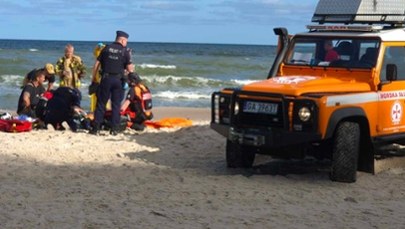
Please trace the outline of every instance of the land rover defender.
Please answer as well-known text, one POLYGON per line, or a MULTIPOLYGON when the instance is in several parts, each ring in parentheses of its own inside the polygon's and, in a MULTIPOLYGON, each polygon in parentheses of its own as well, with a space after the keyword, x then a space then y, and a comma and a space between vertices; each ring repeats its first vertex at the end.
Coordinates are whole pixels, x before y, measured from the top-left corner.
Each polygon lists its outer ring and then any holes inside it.
POLYGON ((290 36, 285 28, 273 29, 280 40, 277 55, 266 79, 245 85, 240 88, 226 88, 212 94, 211 128, 226 137, 226 165, 232 168, 252 166, 256 154, 265 154, 285 158, 300 158, 310 155, 320 159, 326 158, 331 160, 330 180, 344 182, 355 182, 357 170, 374 173, 374 161, 377 154, 376 146, 381 144, 405 142, 405 0, 339 0, 320 0, 312 18, 312 24, 306 27, 309 31, 290 36))

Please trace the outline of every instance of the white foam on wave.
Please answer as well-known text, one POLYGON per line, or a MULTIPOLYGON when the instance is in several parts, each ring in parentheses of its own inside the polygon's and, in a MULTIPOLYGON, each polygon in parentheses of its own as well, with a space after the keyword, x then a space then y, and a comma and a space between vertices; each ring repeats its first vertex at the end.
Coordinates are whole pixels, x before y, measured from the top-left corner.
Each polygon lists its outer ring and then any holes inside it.
POLYGON ((234 79, 230 81, 233 82, 239 85, 244 85, 257 82, 260 80, 238 80, 234 79))
POLYGON ((188 92, 184 91, 182 92, 166 91, 162 91, 152 95, 154 96, 152 97, 171 99, 190 99, 194 100, 203 99, 210 99, 212 95, 208 94, 204 94, 193 92, 188 92))
POLYGON ((164 65, 150 64, 144 63, 138 66, 141 67, 139 68, 146 69, 148 68, 153 69, 159 68, 164 69, 174 69, 178 68, 174 65, 164 65))
POLYGON ((30 48, 29 51, 34 52, 38 51, 38 49, 30 48))
POLYGON ((155 83, 164 84, 169 82, 173 82, 176 83, 182 81, 188 81, 193 82, 197 84, 206 84, 210 82, 220 82, 220 80, 213 79, 209 78, 198 77, 178 76, 169 75, 167 76, 160 76, 154 75, 152 76, 145 76, 141 77, 142 79, 148 82, 155 83))
POLYGON ((0 75, 0 79, 6 81, 11 81, 16 79, 20 79, 24 77, 25 76, 17 75, 3 74, 5 75, 0 75))
POLYGON ((24 77, 25 76, 17 75, 10 75, 6 74, 4 75, 0 75, 0 83, 4 85, 12 85, 17 86, 21 85, 22 81, 24 77))
POLYGON ((165 76, 150 75, 148 76, 141 76, 142 80, 151 83, 165 84, 170 83, 178 83, 182 81, 188 81, 192 82, 197 85, 206 86, 214 84, 226 83, 226 84, 230 83, 232 86, 232 84, 239 85, 244 85, 257 82, 261 80, 246 80, 232 79, 228 81, 225 81, 217 79, 208 78, 200 77, 178 76, 169 75, 165 76))

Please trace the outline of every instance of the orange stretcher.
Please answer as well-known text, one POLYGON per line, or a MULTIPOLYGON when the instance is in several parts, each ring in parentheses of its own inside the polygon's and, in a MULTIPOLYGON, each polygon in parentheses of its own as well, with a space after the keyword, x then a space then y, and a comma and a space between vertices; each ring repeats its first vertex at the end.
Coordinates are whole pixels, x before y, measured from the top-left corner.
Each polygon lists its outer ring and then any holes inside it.
POLYGON ((157 121, 149 121, 151 120, 145 121, 145 125, 148 127, 159 129, 160 128, 167 128, 184 127, 188 127, 192 126, 192 120, 191 120, 184 118, 175 117, 172 117, 168 118, 164 118, 157 121))

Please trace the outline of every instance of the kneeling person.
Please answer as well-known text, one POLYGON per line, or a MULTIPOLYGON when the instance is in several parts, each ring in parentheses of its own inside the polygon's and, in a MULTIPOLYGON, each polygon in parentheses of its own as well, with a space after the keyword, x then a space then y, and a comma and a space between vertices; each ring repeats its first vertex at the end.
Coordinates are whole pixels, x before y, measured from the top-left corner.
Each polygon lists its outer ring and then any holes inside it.
POLYGON ((19 98, 17 112, 18 115, 25 115, 33 118, 37 118, 36 108, 39 102, 41 97, 45 91, 44 87, 42 86, 44 81, 45 81, 45 75, 43 71, 39 70, 38 70, 33 73, 32 79, 29 80, 29 82, 25 84, 19 98))
POLYGON ((80 107, 81 95, 80 90, 67 87, 60 87, 53 92, 53 97, 48 101, 47 106, 45 112, 45 116, 44 121, 46 125, 51 124, 57 130, 64 130, 62 124, 65 120, 72 131, 76 131, 78 127, 77 123, 75 122, 75 118, 85 113, 80 107))
POLYGON ((145 126, 144 125, 144 121, 153 119, 152 108, 152 99, 150 91, 146 86, 141 83, 141 79, 137 73, 129 73, 128 78, 130 89, 125 100, 121 107, 121 113, 129 114, 132 123, 131 128, 137 130, 143 130, 145 126))

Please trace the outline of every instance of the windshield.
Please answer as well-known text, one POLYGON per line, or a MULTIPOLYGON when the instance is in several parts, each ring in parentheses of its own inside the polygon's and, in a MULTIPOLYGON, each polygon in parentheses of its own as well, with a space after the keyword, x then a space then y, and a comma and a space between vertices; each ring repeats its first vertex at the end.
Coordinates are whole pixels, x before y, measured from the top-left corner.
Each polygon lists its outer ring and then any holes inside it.
POLYGON ((286 57, 285 63, 289 65, 301 65, 331 67, 358 68, 370 68, 375 67, 380 43, 380 41, 376 39, 351 39, 327 37, 321 38, 303 37, 299 37, 294 39, 291 47, 286 57))

